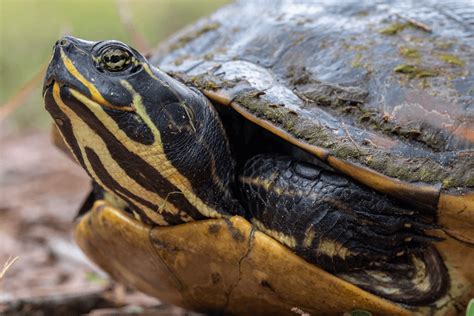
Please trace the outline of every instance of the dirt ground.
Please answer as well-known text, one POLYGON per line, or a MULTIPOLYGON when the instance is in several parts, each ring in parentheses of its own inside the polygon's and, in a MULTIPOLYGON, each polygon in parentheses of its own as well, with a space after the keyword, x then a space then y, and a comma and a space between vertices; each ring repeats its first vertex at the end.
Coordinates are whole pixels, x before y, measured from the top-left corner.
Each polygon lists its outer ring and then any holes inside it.
POLYGON ((76 315, 80 314, 99 315, 197 315, 173 306, 162 304, 157 300, 129 289, 110 280, 106 275, 91 264, 74 243, 71 235, 72 223, 79 206, 89 190, 89 182, 84 172, 63 154, 51 145, 48 132, 31 132, 20 136, 14 136, 0 133, 0 275, 5 263, 10 259, 17 258, 0 279, 0 314, 11 315, 25 314, 32 315, 76 315))

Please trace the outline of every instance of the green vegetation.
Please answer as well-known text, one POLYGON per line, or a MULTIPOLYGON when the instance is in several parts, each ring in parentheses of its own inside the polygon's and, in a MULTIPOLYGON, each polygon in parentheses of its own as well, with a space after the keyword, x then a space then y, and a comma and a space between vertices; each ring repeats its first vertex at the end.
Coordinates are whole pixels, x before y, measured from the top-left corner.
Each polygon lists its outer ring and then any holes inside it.
POLYGON ((438 75, 436 71, 428 69, 424 69, 419 67, 415 65, 406 64, 402 64, 395 67, 394 70, 397 73, 405 74, 409 75, 410 78, 420 78, 433 77, 438 75))
POLYGON ((209 23, 211 24, 206 24, 196 30, 193 31, 188 34, 185 35, 179 39, 178 43, 177 43, 170 48, 173 50, 178 49, 184 46, 188 43, 192 41, 194 39, 207 32, 217 29, 220 25, 219 23, 209 23))
POLYGON ((458 57, 453 55, 447 54, 441 54, 440 56, 439 54, 439 59, 449 64, 456 66, 460 66, 460 67, 464 66, 464 61, 463 61, 458 57))
POLYGON ((466 316, 474 316, 474 299, 471 299, 467 307, 466 312, 466 316))
POLYGON ((357 54, 356 54, 351 63, 351 66, 354 68, 361 67, 365 64, 362 63, 363 55, 359 53, 357 54))
MULTIPOLYGON (((56 40, 63 34, 70 34, 81 38, 93 40, 108 39, 116 39, 132 44, 131 37, 120 20, 118 8, 120 1, 110 0, 83 1, 76 0, 0 0, 0 99, 1 105, 19 90, 21 86, 38 72, 41 67, 49 61, 52 47, 56 40)), ((155 46, 162 40, 185 25, 193 22, 202 16, 209 14, 230 0, 162 0, 158 1, 136 0, 124 1, 126 6, 130 8, 130 14, 137 29, 145 38, 151 46, 155 46)), ((9 117, 8 123, 14 127, 28 128, 49 127, 49 116, 43 108, 40 83, 36 90, 28 100, 9 117)))
POLYGON ((402 31, 406 28, 410 27, 411 28, 417 29, 426 32, 431 32, 431 29, 425 25, 411 20, 407 20, 407 21, 403 23, 397 22, 391 24, 385 28, 379 31, 381 34, 391 36, 395 35, 402 31))
POLYGON ((398 23, 394 23, 385 28, 380 31, 381 34, 386 35, 395 35, 410 25, 409 23, 400 23, 396 22, 398 23))
POLYGON ((418 50, 414 48, 404 47, 403 46, 400 50, 401 55, 406 58, 419 58, 420 56, 418 50))

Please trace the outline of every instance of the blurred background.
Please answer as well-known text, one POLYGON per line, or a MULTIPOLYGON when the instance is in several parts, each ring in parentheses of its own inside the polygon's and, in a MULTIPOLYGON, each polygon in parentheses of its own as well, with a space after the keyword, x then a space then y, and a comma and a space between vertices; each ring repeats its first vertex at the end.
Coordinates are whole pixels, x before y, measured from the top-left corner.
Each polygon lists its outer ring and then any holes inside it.
POLYGON ((67 34, 90 40, 116 39, 135 46, 153 47, 177 30, 224 5, 229 0, 4 0, 0 0, 0 222, 0 314, 71 315, 84 313, 93 315, 126 314, 182 315, 190 314, 176 307, 163 305, 156 301, 110 281, 108 277, 92 266, 75 245, 71 237, 72 222, 79 206, 89 191, 89 182, 83 171, 51 145, 49 137, 51 120, 44 108, 41 95, 43 71, 49 60, 53 45, 60 36, 67 34))

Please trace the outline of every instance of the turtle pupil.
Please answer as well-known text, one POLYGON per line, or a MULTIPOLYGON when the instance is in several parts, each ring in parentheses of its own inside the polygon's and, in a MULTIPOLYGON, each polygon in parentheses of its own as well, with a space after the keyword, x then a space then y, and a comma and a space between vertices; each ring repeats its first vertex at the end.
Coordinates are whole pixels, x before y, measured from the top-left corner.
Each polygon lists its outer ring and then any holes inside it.
POLYGON ((126 51, 120 48, 110 48, 105 51, 102 55, 102 60, 104 68, 110 71, 114 72, 121 71, 127 68, 131 61, 131 55, 126 51))
POLYGON ((110 61, 114 63, 115 63, 125 58, 122 57, 124 56, 115 55, 113 56, 112 56, 110 61))

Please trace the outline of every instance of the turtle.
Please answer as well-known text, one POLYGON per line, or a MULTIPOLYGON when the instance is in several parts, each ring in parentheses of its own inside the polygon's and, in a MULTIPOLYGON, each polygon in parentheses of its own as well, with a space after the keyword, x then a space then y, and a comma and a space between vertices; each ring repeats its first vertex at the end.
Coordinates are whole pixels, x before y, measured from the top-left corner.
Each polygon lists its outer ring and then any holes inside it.
POLYGON ((175 34, 148 56, 117 40, 85 41, 68 35, 56 42, 43 87, 44 104, 55 123, 55 142, 72 156, 91 178, 94 187, 79 211, 74 233, 77 243, 90 258, 113 277, 163 301, 205 313, 242 314, 338 314, 360 310, 372 313, 396 315, 460 313, 474 293, 472 263, 474 259, 474 100, 473 92, 474 32, 469 2, 447 3, 401 1, 396 3, 349 1, 340 2, 286 1, 273 2, 237 1, 175 34))

